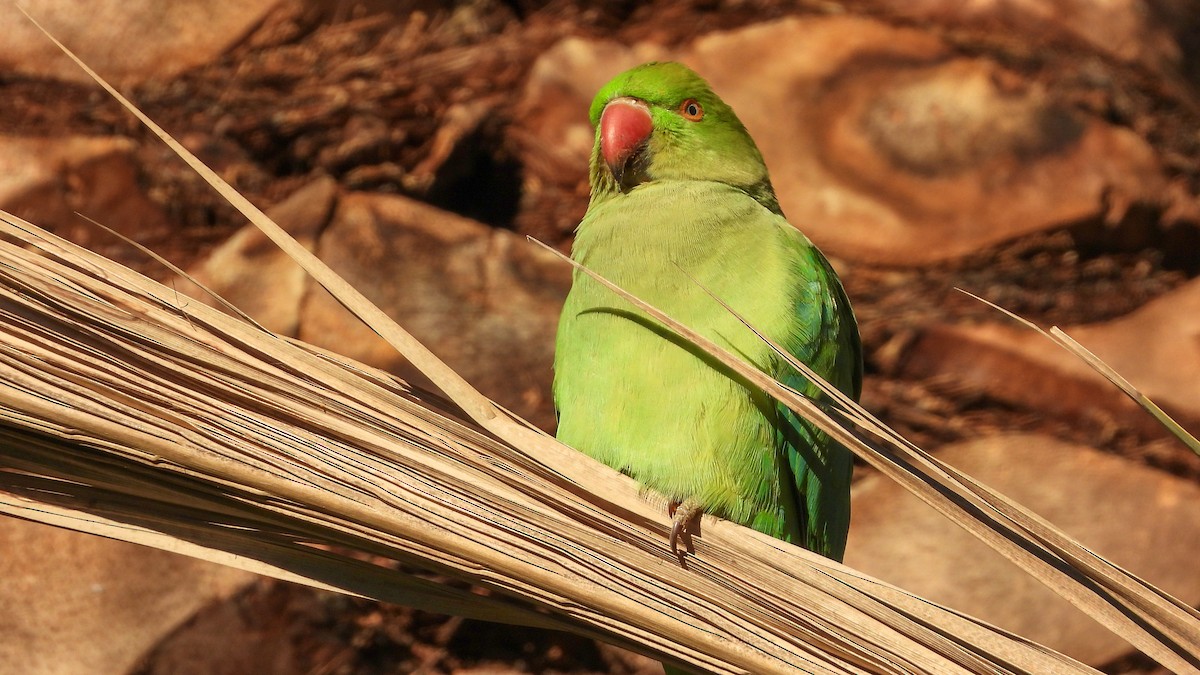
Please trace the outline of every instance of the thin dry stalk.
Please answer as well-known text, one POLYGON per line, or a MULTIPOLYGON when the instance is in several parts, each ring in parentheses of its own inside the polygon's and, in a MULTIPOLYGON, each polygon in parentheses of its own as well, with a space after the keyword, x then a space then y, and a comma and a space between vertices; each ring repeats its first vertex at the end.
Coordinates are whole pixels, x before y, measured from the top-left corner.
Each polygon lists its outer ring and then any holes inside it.
POLYGON ((1074 355, 1080 359, 1137 403, 1193 452, 1200 455, 1200 440, 1193 436, 1149 398, 1115 370, 1093 353, 1075 340, 1057 326, 1052 326, 1048 331, 1008 310, 963 289, 955 289, 995 309, 1024 326, 1040 334, 1074 355))

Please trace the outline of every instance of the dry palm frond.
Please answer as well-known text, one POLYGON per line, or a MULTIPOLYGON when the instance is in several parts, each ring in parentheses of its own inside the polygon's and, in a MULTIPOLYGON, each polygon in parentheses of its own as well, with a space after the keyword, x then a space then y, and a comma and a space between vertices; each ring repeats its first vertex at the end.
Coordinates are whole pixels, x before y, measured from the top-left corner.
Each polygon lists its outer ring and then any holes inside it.
POLYGON ((506 443, 460 417, 454 406, 369 369, 272 334, 198 303, 182 303, 171 290, 7 215, 0 222, 0 512, 176 551, 295 581, 444 612, 570 630, 714 672, 790 672, 794 669, 851 672, 1079 672, 1086 668, 1058 654, 893 588, 826 559, 730 523, 709 521, 685 570, 668 551, 666 511, 647 502, 633 481, 509 419, 518 443, 506 443), (367 553, 488 589, 485 596, 365 562, 352 552, 367 553))

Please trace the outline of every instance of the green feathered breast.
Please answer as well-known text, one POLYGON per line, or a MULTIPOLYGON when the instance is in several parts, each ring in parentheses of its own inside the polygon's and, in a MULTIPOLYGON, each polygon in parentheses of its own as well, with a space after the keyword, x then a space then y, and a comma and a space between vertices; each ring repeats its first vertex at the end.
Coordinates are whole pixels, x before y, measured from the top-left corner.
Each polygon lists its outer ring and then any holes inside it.
MULTIPOLYGON (((849 517, 851 453, 584 274, 577 272, 562 314, 556 344, 554 393, 561 440, 676 500, 695 499, 709 512, 840 560, 844 550, 849 517)), ((593 203, 578 229, 573 258, 800 391, 815 396, 818 392, 695 282, 714 292, 747 320, 846 393, 857 398, 861 384, 861 351, 855 323, 840 283, 821 253, 780 215, 744 190, 719 181, 653 180, 593 203)))

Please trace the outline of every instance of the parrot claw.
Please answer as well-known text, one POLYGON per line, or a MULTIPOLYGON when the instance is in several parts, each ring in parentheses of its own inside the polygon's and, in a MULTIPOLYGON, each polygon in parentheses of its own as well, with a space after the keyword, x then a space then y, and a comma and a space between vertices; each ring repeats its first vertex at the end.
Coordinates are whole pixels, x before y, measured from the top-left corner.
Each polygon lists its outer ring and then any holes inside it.
POLYGON ((694 548, 691 544, 691 536, 699 533, 699 518, 703 512, 703 506, 695 501, 689 499, 682 502, 672 501, 668 506, 668 513, 672 517, 673 522, 669 538, 669 545, 672 552, 682 560, 683 556, 678 547, 679 541, 683 538, 687 552, 693 552, 694 548))

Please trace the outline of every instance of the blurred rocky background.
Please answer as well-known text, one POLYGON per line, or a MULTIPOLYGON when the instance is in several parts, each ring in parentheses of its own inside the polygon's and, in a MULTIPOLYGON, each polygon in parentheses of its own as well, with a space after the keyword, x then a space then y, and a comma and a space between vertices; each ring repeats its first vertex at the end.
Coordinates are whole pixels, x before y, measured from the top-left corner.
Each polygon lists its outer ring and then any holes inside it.
MULTIPOLYGON (((615 72, 649 59, 681 59, 699 70, 740 114, 764 152, 786 213, 835 261, 855 305, 866 345, 865 405, 917 443, 1028 506, 1102 553, 1193 605, 1200 602, 1200 461, 1079 361, 954 288, 964 288, 1044 325, 1061 325, 1194 431, 1200 429, 1200 3, 1190 0, 789 1, 785 0, 509 0, 184 0, 179 2, 26 0, 27 9, 136 103, 484 391, 546 429, 554 424, 549 392, 553 332, 570 273, 525 240, 528 234, 565 251, 586 204, 587 106, 594 91, 615 72)), ((578 638, 414 612, 271 582, 180 557, 5 519, 0 535, 0 672, 33 674, 652 673, 659 667, 646 659, 578 638)), ((11 4, 0 7, 0 207, 177 287, 181 303, 206 301, 193 285, 77 215, 92 217, 173 261, 272 328, 415 379, 407 365, 312 283, 28 24, 11 4)), ((889 482, 865 468, 857 475, 848 564, 1066 652, 1110 673, 1157 673, 1152 663, 889 482)))

